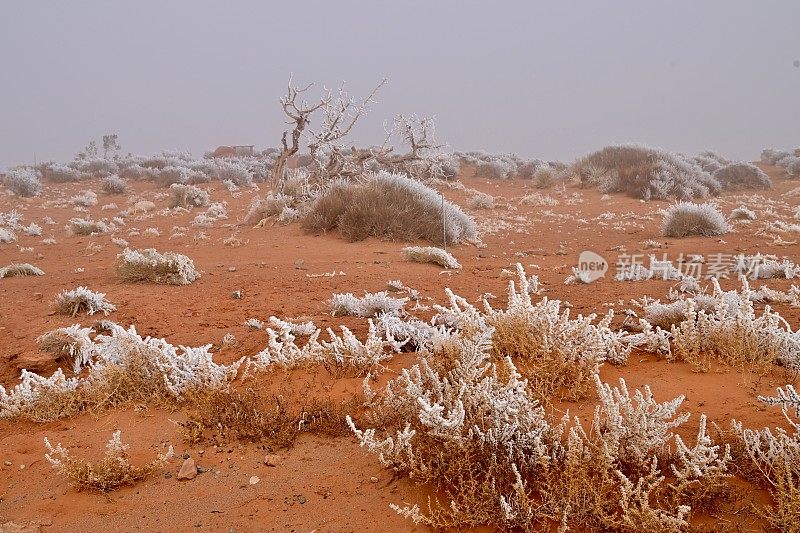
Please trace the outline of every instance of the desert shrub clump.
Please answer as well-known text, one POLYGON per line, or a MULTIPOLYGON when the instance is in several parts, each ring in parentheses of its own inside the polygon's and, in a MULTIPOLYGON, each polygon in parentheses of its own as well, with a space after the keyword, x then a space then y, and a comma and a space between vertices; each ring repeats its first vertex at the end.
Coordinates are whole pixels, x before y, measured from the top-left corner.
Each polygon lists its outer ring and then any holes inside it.
POLYGON ((336 230, 349 241, 363 240, 369 236, 401 240, 413 240, 424 239, 440 245, 446 238, 447 243, 457 243, 474 238, 476 234, 476 223, 457 206, 443 199, 437 192, 418 181, 403 175, 381 171, 358 182, 338 181, 330 184, 310 206, 302 221, 303 228, 309 232, 323 232, 336 230))
POLYGON ((79 490, 92 490, 102 492, 108 492, 126 485, 133 485, 160 471, 174 454, 171 445, 166 454, 159 454, 156 459, 142 466, 135 466, 130 463, 127 451, 129 445, 124 445, 121 440, 121 431, 116 430, 107 444, 104 458, 96 463, 88 462, 75 458, 59 442, 54 448, 46 437, 44 441, 47 451, 45 457, 57 471, 79 490))
POLYGON ((210 345, 195 347, 173 346, 163 339, 140 336, 132 325, 126 329, 112 322, 105 322, 102 329, 108 333, 90 338, 89 328, 63 328, 39 340, 43 348, 56 352, 62 357, 73 356, 72 371, 89 370, 87 375, 67 378, 60 368, 48 378, 23 370, 18 384, 7 390, 0 384, 0 419, 17 419, 46 422, 86 412, 97 412, 126 405, 162 405, 182 401, 199 392, 208 392, 226 387, 236 377, 243 358, 228 365, 214 363, 210 345))
POLYGON ((413 262, 429 263, 436 264, 445 268, 452 269, 461 269, 460 263, 456 260, 454 256, 445 250, 437 247, 428 247, 414 246, 412 247, 407 247, 403 249, 403 254, 406 259, 413 262))
POLYGON ((117 273, 124 282, 151 282, 178 285, 186 285, 190 284, 199 278, 200 274, 195 268, 193 261, 185 255, 172 252, 160 253, 154 249, 132 250, 127 248, 117 257, 117 273))
POLYGON ((116 310, 115 306, 106 300, 104 293, 95 292, 83 286, 80 286, 72 290, 65 290, 58 294, 55 301, 56 307, 60 313, 69 315, 73 317, 82 312, 92 315, 96 312, 102 312, 105 316, 116 310))
POLYGON ((0 278, 23 276, 40 276, 44 275, 44 271, 34 265, 27 263, 13 263, 0 268, 0 278))
POLYGON ((170 186, 170 208, 181 207, 188 209, 209 205, 210 199, 207 191, 193 185, 188 185, 179 183, 175 183, 170 186))
POLYGON ((69 221, 66 227, 68 234, 75 236, 91 236, 91 235, 108 233, 112 228, 110 225, 103 221, 97 221, 86 219, 74 218, 69 221))
POLYGON ((720 194, 722 187, 718 180, 693 161, 683 156, 657 148, 634 144, 607 147, 583 157, 575 163, 574 169, 584 182, 588 184, 597 183, 601 192, 606 193, 622 192, 634 197, 649 200, 661 200, 671 198, 688 200, 720 194))
POLYGON ((42 185, 39 173, 35 169, 24 167, 10 170, 5 176, 3 180, 6 187, 16 195, 22 197, 34 197, 40 195, 42 191, 42 185))
POLYGON ((715 205, 708 203, 679 202, 670 206, 664 210, 664 215, 661 231, 664 236, 677 238, 689 236, 712 236, 721 235, 729 232, 730 228, 724 216, 715 205))
POLYGON ((103 178, 101 187, 104 192, 108 194, 124 194, 128 188, 126 180, 116 174, 113 174, 103 178))
POLYGON ((556 528, 605 531, 685 531, 698 489, 717 487, 726 476, 730 456, 728 448, 712 442, 702 416, 696 443, 687 445, 674 434, 690 415, 678 412, 684 397, 659 403, 648 386, 632 393, 622 379, 616 388, 593 379, 600 402, 588 430, 567 416, 557 423, 551 422, 510 359, 492 360, 491 332, 487 330, 452 339, 449 359, 423 354, 420 363, 404 371, 379 392, 364 387, 370 411, 368 419, 386 430, 380 437, 376 429, 361 429, 349 418, 350 425, 362 445, 377 456, 383 465, 431 487, 449 501, 431 502, 426 510, 416 505, 390 504, 395 511, 421 525, 458 529, 484 525, 506 530, 542 531, 556 528), (666 484, 663 469, 671 465, 675 482, 666 484))
POLYGON ((773 184, 770 179, 763 171, 753 164, 742 162, 727 164, 713 173, 714 177, 718 180, 725 189, 735 189, 739 188, 754 189, 770 189, 773 184))

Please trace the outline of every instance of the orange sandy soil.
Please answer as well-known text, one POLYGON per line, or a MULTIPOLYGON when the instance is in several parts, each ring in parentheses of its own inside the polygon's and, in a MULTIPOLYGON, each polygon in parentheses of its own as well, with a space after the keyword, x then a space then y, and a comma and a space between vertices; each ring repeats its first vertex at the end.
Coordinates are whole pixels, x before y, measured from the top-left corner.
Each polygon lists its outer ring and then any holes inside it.
MULTIPOLYGON (((496 306, 504 302, 507 281, 500 272, 518 262, 540 277, 549 297, 569 301, 574 313, 605 313, 613 303, 620 319, 630 299, 647 295, 665 299, 669 281, 619 282, 611 279, 621 244, 628 253, 649 253, 641 243, 649 238, 666 244, 656 252, 674 260, 682 253, 771 253, 800 260, 799 245, 775 245, 772 238, 757 234, 767 220, 793 217, 787 206, 775 207, 775 215, 764 215, 765 205, 747 204, 759 213, 759 219, 719 238, 665 239, 659 236, 660 211, 668 202, 642 202, 618 194, 604 200, 597 191, 568 187, 565 192, 542 191, 560 200, 558 207, 538 207, 520 204, 520 198, 536 190, 523 181, 494 182, 464 177, 465 186, 495 195, 498 208, 471 212, 482 228, 496 228, 481 235, 486 248, 465 244, 451 249, 464 269, 444 274, 437 266, 404 262, 400 250, 406 244, 373 239, 347 244, 336 235, 305 235, 298 225, 251 227, 239 224, 255 192, 244 190, 241 198, 232 198, 220 183, 205 184, 213 201, 226 201, 230 218, 209 228, 192 228, 191 221, 202 208, 174 216, 130 217, 116 235, 129 241, 131 247, 180 252, 192 258, 203 277, 189 287, 122 283, 115 277, 114 262, 120 249, 109 236, 69 237, 63 227, 71 217, 110 218, 126 207, 126 195, 104 196, 98 182, 61 185, 47 184, 43 196, 33 199, 0 196, 0 213, 16 209, 24 215, 23 225, 34 221, 45 228, 42 238, 20 235, 17 243, 0 244, 0 265, 29 261, 46 271, 46 276, 0 279, 0 382, 8 388, 17 383, 20 367, 48 374, 56 368, 49 355, 39 352, 35 338, 52 329, 80 322, 89 326, 102 316, 72 318, 54 313, 52 301, 59 291, 82 285, 104 293, 119 309, 107 318, 123 325, 135 324, 140 334, 161 337, 176 345, 214 344, 215 360, 226 363, 259 352, 267 342, 263 332, 246 329, 246 318, 311 318, 319 327, 346 324, 362 335, 366 328, 364 320, 332 318, 325 301, 335 292, 384 291, 388 280, 398 280, 420 291, 428 303, 444 303, 444 286, 475 302, 485 291, 497 295, 496 306), (590 285, 563 285, 582 250, 595 250, 611 263, 610 275, 590 285), (99 194, 99 204, 82 214, 69 207, 43 209, 42 203, 92 188, 99 194), (651 216, 651 220, 618 217, 602 227, 593 218, 607 211, 651 216), (126 236, 129 229, 159 228, 159 237, 126 236), (234 234, 246 244, 232 248, 221 241, 234 234), (172 226, 188 227, 185 237, 170 239, 172 226), (222 348, 224 334, 233 333, 239 344, 222 348), (583 202, 568 206, 564 199, 577 192, 583 202), (312 277, 307 276, 343 270, 344 276, 312 277), (101 211, 100 206, 115 201, 119 209, 101 211), (58 243, 44 246, 43 237, 54 236, 58 243), (57 224, 45 225, 42 220, 49 215, 57 224), (625 221, 625 228, 613 228, 614 221, 625 221), (242 290, 242 300, 231 297, 235 290, 242 290), (194 239, 202 230, 210 239, 194 239)), ((187 418, 180 405, 173 410, 150 408, 119 410, 43 424, 0 421, 0 530, 61 531, 137 530, 146 531, 350 531, 423 530, 390 510, 388 503, 426 503, 430 491, 405 479, 396 479, 350 437, 332 438, 304 435, 291 448, 278 451, 282 461, 275 468, 263 465, 264 450, 260 445, 231 443, 217 449, 211 444, 185 445, 176 423, 187 418), (171 476, 156 476, 106 495, 75 491, 44 459, 43 437, 61 443, 79 457, 100 458, 113 430, 120 429, 135 463, 148 461, 171 443, 178 454, 165 469, 171 476), (189 482, 175 480, 184 454, 190 454, 207 471, 189 482), (247 481, 254 475, 261 481, 253 486, 247 481)), ((755 398, 791 381, 779 367, 764 375, 725 366, 696 374, 689 366, 634 353, 625 367, 604 366, 600 376, 609 383, 623 376, 631 388, 650 384, 660 402, 685 393, 684 408, 694 413, 682 431, 693 441, 701 412, 725 428, 733 417, 750 427, 786 425, 778 408, 766 408, 755 398)), ((361 379, 335 379, 323 371, 280 371, 259 377, 247 386, 278 388, 299 398, 320 393, 343 400, 360 391, 361 379)), ((722 517, 747 530, 763 530, 748 503, 769 501, 765 491, 745 485, 737 510, 722 517)), ((778 169, 766 167, 776 186, 764 196, 796 206, 799 198, 782 195, 800 184, 787 179, 778 169)), ((563 410, 589 417, 596 401, 594 394, 584 402, 554 405, 554 417, 563 410)), ((136 183, 133 192, 156 203, 158 212, 169 203, 151 184, 136 183)), ((381 383, 415 360, 411 354, 396 356, 381 383)), ((800 318, 800 310, 779 305, 775 307, 796 330, 800 318)), ((466 207, 469 192, 445 189, 446 197, 466 207)), ((741 203, 731 194, 718 199, 725 214, 741 203)), ((788 290, 788 280, 768 280, 770 288, 788 290)), ((722 280, 723 289, 738 286, 737 280, 722 280)))

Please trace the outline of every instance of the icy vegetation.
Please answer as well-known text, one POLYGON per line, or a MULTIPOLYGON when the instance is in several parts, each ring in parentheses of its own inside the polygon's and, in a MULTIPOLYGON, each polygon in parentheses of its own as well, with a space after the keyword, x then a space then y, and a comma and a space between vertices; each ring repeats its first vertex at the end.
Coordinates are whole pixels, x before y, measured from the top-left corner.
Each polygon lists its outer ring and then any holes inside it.
POLYGON ((39 173, 33 169, 27 168, 17 168, 8 172, 3 179, 3 184, 12 192, 16 195, 22 197, 32 197, 40 195, 42 191, 42 185, 39 173))
POLYGON ((408 298, 396 298, 389 296, 386 291, 375 293, 367 293, 362 297, 356 297, 352 293, 334 294, 329 302, 329 305, 333 316, 354 316, 364 318, 376 317, 383 314, 398 315, 402 313, 408 298))
POLYGON ((91 315, 97 312, 102 312, 105 316, 116 310, 116 307, 105 299, 105 294, 96 292, 82 286, 80 286, 72 290, 64 290, 56 296, 55 302, 56 306, 60 313, 69 315, 74 317, 81 312, 91 315))
POLYGON ((0 278, 20 276, 40 276, 44 275, 44 271, 37 267, 28 263, 13 263, 0 268, 0 278))
POLYGON ((403 249, 403 254, 406 259, 413 262, 430 263, 436 264, 445 268, 452 269, 460 269, 461 266, 452 254, 443 249, 435 247, 426 247, 415 246, 411 247, 407 247, 403 249))
POLYGON ((0 385, 0 418, 22 418, 37 421, 53 420, 85 411, 101 409, 138 402, 146 404, 152 402, 182 400, 189 392, 223 387, 236 376, 241 360, 228 366, 214 363, 208 345, 200 347, 175 347, 164 340, 139 336, 133 326, 127 329, 110 322, 106 324, 109 335, 98 335, 89 343, 87 330, 74 326, 43 337, 40 342, 52 350, 59 350, 74 357, 73 370, 88 368, 88 374, 84 377, 66 378, 60 368, 49 379, 23 370, 20 383, 8 391, 0 385))
POLYGON ((392 174, 382 171, 359 182, 338 181, 329 185, 312 204, 302 222, 303 228, 310 232, 324 232, 336 230, 349 241, 359 241, 371 236, 401 240, 413 240, 424 239, 440 245, 445 238, 448 244, 460 243, 476 237, 476 223, 457 206, 445 200, 434 190, 419 181, 400 174, 392 174))
POLYGON ((149 282, 178 285, 189 285, 200 277, 200 273, 195 269, 193 261, 185 255, 171 252, 160 253, 154 249, 132 250, 127 248, 118 256, 117 269, 119 277, 125 282, 149 282))
POLYGON ((689 236, 712 236, 721 235, 729 232, 730 228, 724 216, 715 205, 708 203, 699 204, 690 202, 680 202, 670 206, 664 210, 664 217, 661 230, 664 236, 677 238, 689 236))

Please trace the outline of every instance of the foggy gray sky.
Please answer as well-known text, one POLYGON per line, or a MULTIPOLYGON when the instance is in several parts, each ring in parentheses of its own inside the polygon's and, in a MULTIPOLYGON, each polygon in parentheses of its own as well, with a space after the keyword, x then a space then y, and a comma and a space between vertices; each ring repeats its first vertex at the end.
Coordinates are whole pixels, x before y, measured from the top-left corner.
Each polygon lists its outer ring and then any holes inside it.
POLYGON ((107 1, 46 2, 1 0, 0 5, 0 167, 49 159, 68 160, 89 141, 107 133, 118 133, 124 152, 148 154, 165 149, 191 150, 196 156, 221 144, 277 145, 283 125, 277 101, 292 70, 297 80, 333 85, 345 80, 354 95, 363 95, 384 76, 390 78, 371 113, 352 136, 355 143, 368 144, 382 140, 382 123, 398 113, 436 114, 440 139, 459 150, 479 149, 566 160, 611 143, 637 141, 689 153, 712 148, 732 158, 755 159, 763 146, 786 148, 800 146, 800 70, 792 62, 800 58, 800 1, 714 1, 516 2, 356 1, 295 2, 107 1))

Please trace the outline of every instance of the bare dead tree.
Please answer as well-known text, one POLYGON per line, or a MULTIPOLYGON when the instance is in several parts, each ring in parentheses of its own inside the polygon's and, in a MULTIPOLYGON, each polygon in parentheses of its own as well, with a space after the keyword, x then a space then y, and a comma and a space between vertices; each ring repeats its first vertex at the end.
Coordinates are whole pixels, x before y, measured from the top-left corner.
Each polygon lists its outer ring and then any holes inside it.
POLYGON ((368 165, 376 165, 380 168, 406 172, 419 178, 423 175, 439 177, 439 157, 442 146, 436 143, 434 122, 432 118, 419 118, 415 115, 396 117, 390 128, 386 127, 386 136, 382 145, 366 149, 358 149, 352 145, 349 149, 341 147, 342 140, 351 133, 356 123, 369 112, 371 105, 376 103, 375 96, 386 83, 386 79, 381 80, 365 98, 358 100, 348 94, 342 85, 336 91, 326 88, 318 101, 310 104, 302 97, 312 88, 313 84, 302 87, 294 86, 291 75, 287 85, 287 94, 279 101, 292 129, 283 132, 280 150, 273 168, 272 181, 274 189, 281 190, 287 177, 287 167, 289 159, 300 151, 305 138, 311 161, 308 182, 318 187, 334 177, 350 178, 364 175, 368 165), (407 153, 395 154, 390 142, 397 137, 410 148, 407 153), (315 115, 321 115, 319 129, 311 130, 311 118, 315 115))

